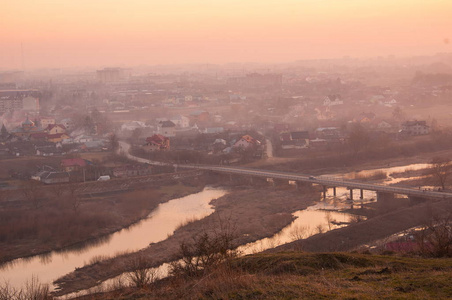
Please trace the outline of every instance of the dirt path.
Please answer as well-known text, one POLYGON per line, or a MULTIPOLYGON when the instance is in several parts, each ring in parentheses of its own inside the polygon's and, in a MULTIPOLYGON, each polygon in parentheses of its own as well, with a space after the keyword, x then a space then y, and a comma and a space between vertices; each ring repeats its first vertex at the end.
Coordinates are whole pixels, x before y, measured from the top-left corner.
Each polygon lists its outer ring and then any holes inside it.
POLYGON ((292 212, 305 208, 320 196, 317 192, 306 190, 303 194, 292 187, 288 187, 277 190, 270 188, 253 189, 249 188, 235 188, 227 195, 214 201, 215 211, 212 215, 201 220, 193 222, 176 230, 172 236, 161 242, 153 244, 140 252, 126 255, 81 268, 59 279, 57 283, 61 289, 56 295, 65 294, 95 286, 101 281, 117 276, 129 270, 129 262, 140 256, 144 256, 149 259, 151 266, 158 266, 165 262, 176 260, 178 256, 179 245, 182 241, 191 239, 194 235, 217 226, 220 220, 229 222, 235 229, 238 244, 245 244, 277 233, 284 227, 291 223, 293 219, 292 212))

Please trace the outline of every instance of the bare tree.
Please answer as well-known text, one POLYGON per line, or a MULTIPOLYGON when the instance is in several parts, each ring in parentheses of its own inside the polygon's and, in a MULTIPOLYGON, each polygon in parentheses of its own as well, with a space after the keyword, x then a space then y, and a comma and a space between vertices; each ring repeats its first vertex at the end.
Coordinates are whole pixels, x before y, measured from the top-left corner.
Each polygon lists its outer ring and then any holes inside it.
POLYGON ((67 186, 66 185, 58 184, 53 184, 50 189, 56 201, 60 201, 62 199, 65 192, 67 188, 67 186))
POLYGON ((67 191, 68 194, 67 197, 65 197, 67 205, 76 213, 78 212, 78 209, 81 203, 81 199, 79 194, 77 185, 73 184, 68 186, 67 191))
POLYGON ((348 144, 354 154, 356 154, 365 149, 368 145, 370 141, 370 139, 369 132, 360 124, 355 124, 350 132, 348 140, 348 144))
POLYGON ((23 195, 27 201, 31 202, 34 208, 37 209, 40 207, 42 198, 42 192, 40 188, 40 183, 34 180, 30 180, 26 182, 23 185, 22 191, 23 195))
POLYGON ((435 216, 426 221, 421 230, 417 232, 416 237, 417 243, 419 247, 420 253, 428 256, 441 257, 452 257, 452 212, 447 215, 443 216, 435 216))
POLYGON ((170 271, 171 275, 195 276, 204 275, 209 272, 222 263, 226 262, 233 258, 238 256, 238 251, 234 245, 235 235, 231 220, 229 219, 225 222, 220 219, 219 222, 208 230, 194 236, 191 241, 185 241, 180 244, 180 251, 178 256, 182 259, 171 264, 170 271))
POLYGON ((447 158, 436 157, 432 159, 431 164, 431 169, 430 167, 431 174, 436 181, 437 185, 441 186, 442 189, 446 189, 445 188, 447 181, 452 173, 452 162, 447 158))
POLYGON ((143 288, 148 286, 157 280, 158 278, 157 270, 149 267, 150 261, 146 259, 141 255, 131 261, 130 262, 130 266, 131 272, 127 273, 127 277, 133 285, 138 288, 143 288))
POLYGON ((330 211, 328 211, 327 213, 326 211, 325 218, 325 219, 328 225, 329 230, 333 229, 332 228, 332 223, 335 221, 332 216, 330 211))

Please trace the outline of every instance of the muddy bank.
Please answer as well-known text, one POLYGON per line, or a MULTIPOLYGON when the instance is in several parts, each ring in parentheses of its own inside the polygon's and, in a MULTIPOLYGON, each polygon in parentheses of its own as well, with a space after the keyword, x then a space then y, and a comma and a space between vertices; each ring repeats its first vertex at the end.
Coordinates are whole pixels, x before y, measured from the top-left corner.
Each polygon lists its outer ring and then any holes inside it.
POLYGON ((449 200, 425 203, 410 207, 401 209, 382 215, 342 228, 330 231, 321 235, 316 235, 304 240, 297 241, 268 250, 268 252, 293 251, 325 252, 342 251, 350 251, 362 245, 371 243, 377 240, 383 239, 394 234, 416 226, 422 225, 428 217, 437 214, 446 214, 452 212, 452 202, 449 200))
POLYGON ((238 244, 244 244, 273 235, 292 222, 293 218, 292 213, 298 210, 304 209, 310 205, 319 198, 319 193, 311 189, 307 189, 303 191, 297 191, 292 187, 285 187, 280 189, 268 188, 254 189, 250 187, 244 188, 237 187, 231 188, 229 194, 211 202, 215 207, 215 212, 204 219, 192 222, 176 230, 173 235, 161 242, 153 244, 139 252, 125 255, 104 261, 78 269, 56 281, 60 289, 55 295, 61 295, 96 286, 99 282, 119 275, 130 270, 130 262, 140 256, 144 256, 149 262, 149 266, 158 266, 166 262, 178 259, 179 246, 182 241, 190 239, 196 234, 219 225, 219 222, 228 222, 234 230, 238 244))
POLYGON ((65 200, 48 198, 42 202, 42 207, 33 210, 26 201, 21 201, 19 206, 12 207, 0 206, 0 215, 2 219, 0 229, 0 263, 6 263, 14 259, 46 254, 52 251, 58 251, 70 248, 81 248, 97 241, 115 232, 132 225, 144 218, 160 204, 176 198, 203 190, 204 185, 185 185, 173 180, 167 180, 156 184, 150 184, 144 189, 133 191, 118 191, 113 194, 101 196, 92 195, 88 198, 81 198, 76 211, 66 205, 65 200))

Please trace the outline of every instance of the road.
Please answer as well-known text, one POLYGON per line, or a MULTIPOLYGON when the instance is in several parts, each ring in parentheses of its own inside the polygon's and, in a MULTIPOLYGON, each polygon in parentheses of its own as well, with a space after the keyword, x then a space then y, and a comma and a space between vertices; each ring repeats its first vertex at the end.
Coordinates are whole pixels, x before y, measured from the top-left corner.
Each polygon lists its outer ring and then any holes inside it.
POLYGON ((253 169, 249 168, 239 167, 209 166, 209 165, 187 165, 170 164, 148 160, 134 156, 129 153, 130 145, 124 142, 120 142, 120 152, 125 154, 128 158, 136 161, 153 165, 171 165, 176 168, 182 168, 206 170, 224 173, 269 178, 282 179, 290 181, 308 182, 311 183, 331 187, 346 187, 350 189, 360 189, 381 192, 400 194, 424 198, 432 198, 441 199, 452 198, 452 193, 439 191, 426 191, 411 187, 387 186, 379 184, 359 182, 360 181, 344 180, 341 178, 322 176, 323 175, 315 177, 309 174, 305 174, 277 171, 253 169))

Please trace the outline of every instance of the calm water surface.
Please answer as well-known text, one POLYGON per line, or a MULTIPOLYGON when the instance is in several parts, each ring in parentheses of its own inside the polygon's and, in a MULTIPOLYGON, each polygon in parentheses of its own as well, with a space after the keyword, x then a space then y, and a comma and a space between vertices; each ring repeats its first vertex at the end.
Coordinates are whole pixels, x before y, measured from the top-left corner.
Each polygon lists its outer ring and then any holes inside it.
POLYGON ((226 194, 226 190, 206 187, 203 191, 161 204, 145 219, 135 225, 117 232, 113 234, 108 238, 95 245, 88 246, 82 249, 59 252, 52 252, 47 255, 15 260, 0 269, 0 282, 7 282, 12 286, 18 288, 22 286, 34 276, 38 278, 41 283, 50 283, 56 279, 72 271, 76 268, 84 266, 97 257, 104 256, 112 257, 122 252, 133 252, 145 248, 151 243, 155 243, 166 239, 181 223, 194 218, 198 219, 203 218, 215 211, 209 204, 211 200, 218 198, 226 194))

